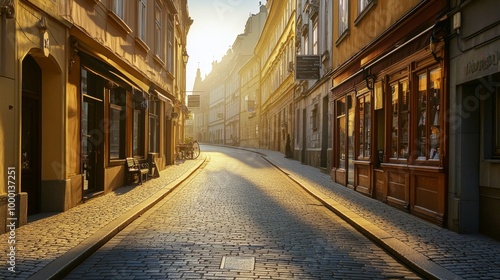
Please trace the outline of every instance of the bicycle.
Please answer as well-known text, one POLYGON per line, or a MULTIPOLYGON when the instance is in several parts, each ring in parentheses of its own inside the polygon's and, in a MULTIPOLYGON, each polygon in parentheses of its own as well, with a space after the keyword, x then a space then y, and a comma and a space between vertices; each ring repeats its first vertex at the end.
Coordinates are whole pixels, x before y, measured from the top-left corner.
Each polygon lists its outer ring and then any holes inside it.
POLYGON ((177 145, 177 158, 180 159, 194 159, 198 158, 201 152, 199 143, 195 140, 187 143, 181 143, 177 145))

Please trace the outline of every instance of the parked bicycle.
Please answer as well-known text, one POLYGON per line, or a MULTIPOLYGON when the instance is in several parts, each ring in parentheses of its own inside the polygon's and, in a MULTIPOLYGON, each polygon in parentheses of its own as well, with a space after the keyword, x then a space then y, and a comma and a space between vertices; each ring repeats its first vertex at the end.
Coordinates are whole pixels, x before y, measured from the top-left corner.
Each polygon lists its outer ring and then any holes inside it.
POLYGON ((190 141, 186 143, 182 143, 177 145, 177 158, 180 159, 197 159, 201 152, 199 143, 195 140, 194 141, 190 141))

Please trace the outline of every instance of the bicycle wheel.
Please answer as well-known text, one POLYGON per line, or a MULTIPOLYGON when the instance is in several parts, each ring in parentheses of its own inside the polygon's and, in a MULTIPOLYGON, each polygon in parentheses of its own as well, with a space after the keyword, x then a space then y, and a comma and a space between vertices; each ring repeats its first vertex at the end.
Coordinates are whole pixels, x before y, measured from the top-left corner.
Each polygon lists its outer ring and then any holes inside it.
POLYGON ((192 158, 195 159, 200 155, 200 147, 197 141, 194 141, 192 145, 192 158))

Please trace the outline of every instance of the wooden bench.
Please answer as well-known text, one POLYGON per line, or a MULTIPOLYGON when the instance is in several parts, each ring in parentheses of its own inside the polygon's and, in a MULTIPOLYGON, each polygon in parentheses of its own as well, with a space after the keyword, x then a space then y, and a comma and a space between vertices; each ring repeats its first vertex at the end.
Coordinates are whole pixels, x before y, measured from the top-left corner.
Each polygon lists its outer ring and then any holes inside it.
POLYGON ((138 159, 131 158, 127 158, 126 160, 127 168, 127 183, 129 182, 131 178, 136 178, 134 177, 138 175, 140 184, 141 184, 148 179, 149 167, 147 163, 140 163, 138 159), (145 178, 145 180, 142 179, 145 178))

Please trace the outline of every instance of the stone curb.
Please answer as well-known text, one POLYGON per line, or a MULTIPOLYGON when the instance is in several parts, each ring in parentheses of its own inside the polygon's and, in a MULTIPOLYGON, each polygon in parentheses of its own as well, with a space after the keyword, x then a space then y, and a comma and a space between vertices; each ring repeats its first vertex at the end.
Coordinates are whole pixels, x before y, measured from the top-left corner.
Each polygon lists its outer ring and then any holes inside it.
POLYGON ((321 202, 324 206, 336 214, 364 235, 372 240, 399 260, 413 269, 422 276, 428 279, 461 279, 463 278, 431 261, 427 257, 408 246, 391 235, 334 200, 328 197, 324 194, 295 176, 281 168, 276 162, 264 155, 263 156, 264 159, 283 173, 316 199, 321 202))
POLYGON ((60 279, 66 275, 91 255, 132 222, 159 202, 176 188, 203 165, 208 160, 206 156, 201 162, 190 169, 176 180, 166 185, 165 187, 131 209, 121 215, 102 228, 97 231, 91 236, 82 241, 81 243, 53 261, 29 277, 28 279, 60 279))

